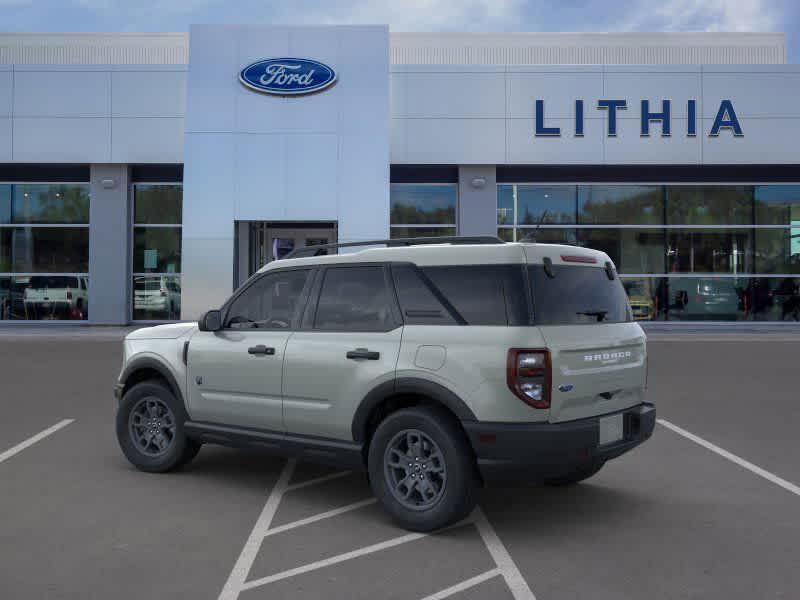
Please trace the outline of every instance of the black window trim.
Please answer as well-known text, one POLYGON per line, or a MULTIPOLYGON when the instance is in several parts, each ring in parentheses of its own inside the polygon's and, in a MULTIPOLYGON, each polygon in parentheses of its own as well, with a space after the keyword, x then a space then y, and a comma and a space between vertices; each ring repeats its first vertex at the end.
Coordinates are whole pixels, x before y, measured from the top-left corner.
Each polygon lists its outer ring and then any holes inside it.
POLYGON ((385 333, 396 330, 404 324, 389 269, 390 262, 356 262, 352 263, 334 263, 320 266, 318 275, 315 280, 310 300, 302 318, 301 329, 305 331, 311 331, 317 333, 385 333), (391 321, 388 327, 383 329, 320 329, 316 327, 316 319, 322 288, 327 272, 332 269, 355 268, 360 267, 378 267, 382 269, 384 284, 387 294, 391 316, 391 321))
MULTIPOLYGON (((411 262, 404 262, 399 261, 391 263, 390 269, 397 267, 411 267, 426 287, 445 309, 455 322, 451 324, 447 323, 443 323, 440 325, 457 326, 464 326, 468 325, 466 320, 442 293, 422 270, 419 265, 411 262)), ((399 301, 399 294, 396 289, 394 274, 392 271, 391 276, 392 287, 400 313, 400 317, 404 325, 406 324, 406 316, 403 311, 399 301)))
POLYGON ((251 277, 227 299, 220 309, 222 315, 223 331, 250 332, 263 332, 268 331, 291 332, 300 330, 301 318, 309 298, 309 293, 318 268, 314 265, 296 266, 271 269, 261 273, 257 273, 251 277), (308 275, 296 307, 293 314, 289 328, 271 328, 263 327, 247 329, 232 328, 228 326, 228 318, 231 305, 242 295, 254 285, 265 277, 293 271, 309 271, 308 275))

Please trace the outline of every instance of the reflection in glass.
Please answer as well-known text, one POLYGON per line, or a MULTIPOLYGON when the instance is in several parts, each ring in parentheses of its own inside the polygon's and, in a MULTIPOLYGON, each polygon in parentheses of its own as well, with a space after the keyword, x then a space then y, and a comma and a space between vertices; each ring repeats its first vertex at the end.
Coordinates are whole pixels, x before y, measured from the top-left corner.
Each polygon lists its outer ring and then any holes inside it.
POLYGON ((180 225, 182 221, 182 199, 183 189, 181 184, 135 184, 134 189, 134 223, 139 224, 173 224, 180 225))
POLYGON ((391 239, 422 237, 431 237, 454 236, 456 235, 456 227, 425 227, 421 228, 399 227, 392 227, 390 233, 391 239))
POLYGON ((800 227, 800 186, 783 185, 755 186, 755 208, 756 224, 763 225, 783 225, 800 227))
POLYGON ((181 300, 181 294, 180 277, 163 275, 141 275, 133 277, 133 320, 175 320, 180 318, 181 300))
POLYGON ((666 304, 660 300, 659 292, 663 292, 664 278, 637 278, 633 279, 620 277, 630 304, 634 320, 641 321, 662 320, 666 318, 666 304))
POLYGON ((0 228, 0 272, 39 273, 79 273, 88 271, 89 249, 89 228, 78 228, 14 227, 12 228, 0 228))
POLYGON ((497 214, 497 224, 501 225, 507 224, 514 225, 514 186, 510 185, 498 185, 497 214))
POLYGON ((606 185, 578 186, 579 223, 610 224, 663 224, 663 187, 659 186, 619 185, 614 186, 606 185))
POLYGON ((133 272, 150 272, 179 273, 181 268, 181 227, 135 227, 134 232, 133 272))
POLYGON ((667 224, 678 225, 699 225, 752 224, 753 216, 753 186, 667 186, 667 224))
POLYGON ((690 278, 669 278, 668 283, 669 320, 718 320, 733 321, 746 319, 748 303, 747 299, 749 280, 745 278, 690 278))
POLYGON ((752 290, 751 315, 754 320, 773 321, 800 321, 800 278, 752 278, 752 290))
POLYGON ((457 184, 432 184, 428 185, 420 184, 391 184, 390 191, 391 216, 389 221, 394 225, 411 225, 422 224, 445 225, 456 224, 457 184))
POLYGON ((755 229, 755 236, 756 245, 755 250, 756 272, 769 274, 774 273, 800 273, 800 227, 783 229, 755 229))
POLYGON ((89 224, 89 184, 15 184, 11 186, 2 186, 6 190, 0 191, 0 223, 21 224, 89 224))
POLYGON ((635 273, 639 274, 662 273, 664 269, 664 237, 663 230, 638 229, 579 229, 578 238, 582 246, 602 251, 609 255, 620 273, 635 273))
POLYGON ((576 222, 576 186, 546 186, 518 185, 517 190, 517 225, 555 224, 561 223, 572 224, 576 222))
POLYGON ((686 230, 668 230, 667 263, 669 272, 704 273, 752 273, 752 230, 740 229, 733 230, 713 229, 690 229, 686 230))
POLYGON ((30 276, 20 276, 0 277, 0 320, 86 320, 88 316, 88 276, 48 275, 32 275, 30 276))

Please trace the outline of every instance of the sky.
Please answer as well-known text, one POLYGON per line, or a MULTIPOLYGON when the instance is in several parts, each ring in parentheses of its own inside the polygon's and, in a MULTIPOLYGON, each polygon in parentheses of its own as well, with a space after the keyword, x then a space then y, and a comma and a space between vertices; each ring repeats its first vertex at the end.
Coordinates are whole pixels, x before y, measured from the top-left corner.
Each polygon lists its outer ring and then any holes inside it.
POLYGON ((192 23, 355 24, 370 23, 389 23, 391 31, 532 31, 556 32, 587 31, 637 32, 648 31, 755 31, 785 32, 788 62, 800 63, 800 2, 796 0, 635 0, 612 3, 605 0, 551 0, 534 2, 522 0, 210 0, 0 0, 0 31, 36 32, 91 31, 131 31, 135 32, 186 31, 192 23))

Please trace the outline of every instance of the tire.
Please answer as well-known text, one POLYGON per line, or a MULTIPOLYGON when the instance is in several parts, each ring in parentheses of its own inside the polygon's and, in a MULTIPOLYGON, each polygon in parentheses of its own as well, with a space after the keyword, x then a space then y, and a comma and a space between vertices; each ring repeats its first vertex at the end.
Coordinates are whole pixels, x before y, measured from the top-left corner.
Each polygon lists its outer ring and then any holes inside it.
POLYGON ((472 450, 463 432, 453 417, 443 410, 430 407, 416 407, 393 412, 379 424, 369 445, 368 463, 369 479, 372 490, 384 508, 397 523, 408 530, 426 532, 448 526, 466 517, 476 505, 478 479, 472 450))
POLYGON ((604 462, 600 462, 584 467, 579 468, 560 477, 548 479, 544 480, 544 484, 550 486, 567 486, 576 484, 585 480, 593 476, 599 472, 605 464, 604 462))
POLYGON ((199 442, 190 439, 185 435, 183 427, 188 416, 183 405, 165 384, 157 380, 151 380, 138 383, 129 389, 122 398, 116 415, 116 431, 119 444, 126 458, 138 469, 146 472, 159 473, 175 470, 191 461, 197 454, 201 446, 199 442), (144 448, 146 438, 149 441, 144 448))

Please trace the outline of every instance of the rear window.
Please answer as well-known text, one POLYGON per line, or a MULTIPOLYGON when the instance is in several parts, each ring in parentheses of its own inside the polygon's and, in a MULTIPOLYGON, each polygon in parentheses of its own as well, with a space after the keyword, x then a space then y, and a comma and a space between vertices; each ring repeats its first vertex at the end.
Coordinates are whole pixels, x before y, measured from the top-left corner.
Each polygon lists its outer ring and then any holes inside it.
POLYGON ((552 265, 553 278, 547 274, 542 265, 529 266, 530 279, 533 293, 535 321, 539 325, 560 325, 598 323, 617 323, 633 321, 624 287, 617 276, 609 280, 605 269, 596 267, 552 265))
POLYGON ((527 302, 521 265, 470 265, 466 266, 448 266, 426 267, 420 269, 441 295, 450 303, 467 325, 528 325, 527 302))

